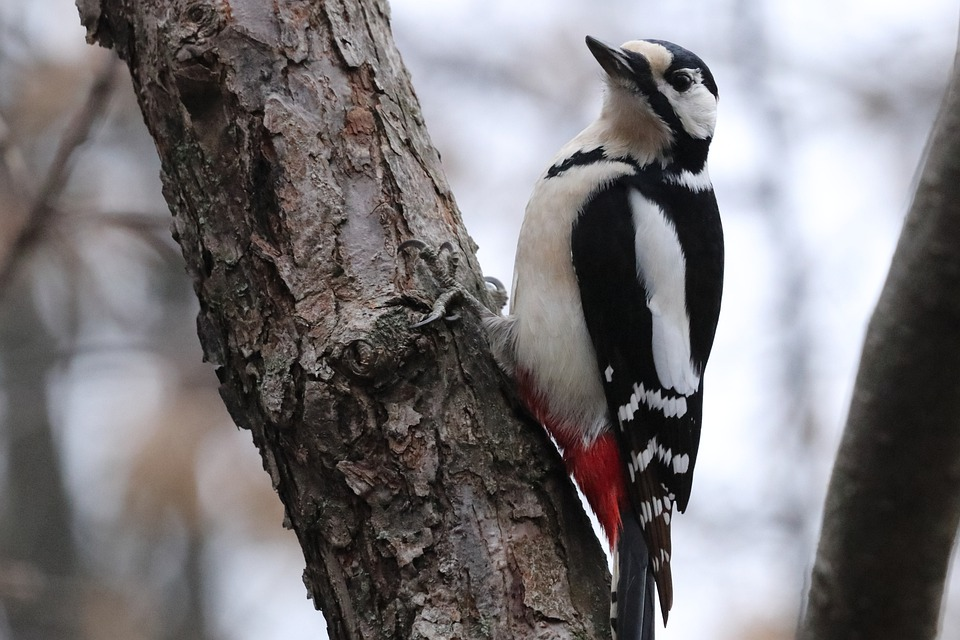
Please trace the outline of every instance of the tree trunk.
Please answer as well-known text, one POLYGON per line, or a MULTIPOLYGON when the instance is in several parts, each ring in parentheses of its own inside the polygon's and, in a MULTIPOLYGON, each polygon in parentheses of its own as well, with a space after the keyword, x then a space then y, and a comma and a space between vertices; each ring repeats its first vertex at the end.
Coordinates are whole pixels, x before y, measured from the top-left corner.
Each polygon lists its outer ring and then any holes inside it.
POLYGON ((161 157, 164 192, 174 216, 174 229, 201 304, 198 328, 205 355, 217 368, 223 398, 238 425, 251 431, 305 554, 307 590, 327 615, 332 638, 607 638, 606 561, 554 449, 540 428, 517 417, 475 317, 414 331, 407 328, 438 292, 415 258, 396 256, 398 244, 413 237, 435 245, 449 240, 464 257, 460 279, 479 296, 485 296, 472 242, 464 230, 389 29, 387 5, 376 0, 313 2, 290 0, 78 0, 88 39, 113 48, 128 63, 145 119, 161 157))
POLYGON ((932 136, 928 157, 880 299, 869 326, 848 419, 828 491, 822 531, 801 638, 810 639, 923 639, 936 637, 943 588, 960 516, 960 78, 957 65, 932 136))
MULTIPOLYGON (((11 635, 17 640, 67 640, 78 635, 79 601, 76 549, 73 536, 71 508, 62 473, 63 469, 48 395, 48 379, 59 365, 58 342, 43 323, 33 295, 23 278, 8 281, 0 313, 0 366, 2 370, 2 391, 5 397, 4 433, 6 480, 0 525, 0 600, 11 635)), ((0 623, 1 637, 5 625, 0 623)))

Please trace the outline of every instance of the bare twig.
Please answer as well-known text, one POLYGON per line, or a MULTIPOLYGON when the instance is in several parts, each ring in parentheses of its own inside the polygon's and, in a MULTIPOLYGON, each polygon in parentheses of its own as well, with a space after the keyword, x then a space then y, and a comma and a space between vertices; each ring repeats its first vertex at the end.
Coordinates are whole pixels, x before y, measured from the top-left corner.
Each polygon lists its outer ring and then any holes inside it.
POLYGON ((55 156, 32 202, 25 222, 13 241, 0 268, 0 297, 6 289, 20 261, 30 247, 43 235, 58 211, 56 204, 70 176, 70 162, 77 149, 87 141, 93 128, 106 115, 106 106, 114 88, 118 63, 116 58, 110 57, 103 65, 96 75, 83 105, 73 118, 62 137, 55 156))
POLYGON ((105 212, 94 214, 92 222, 111 228, 127 232, 154 251, 162 261, 174 264, 181 264, 181 255, 171 238, 169 220, 169 214, 165 215, 135 212, 105 212))
POLYGON ((0 161, 6 174, 15 198, 22 202, 27 202, 33 199, 33 181, 28 171, 22 150, 12 139, 10 128, 2 113, 0 113, 0 161))

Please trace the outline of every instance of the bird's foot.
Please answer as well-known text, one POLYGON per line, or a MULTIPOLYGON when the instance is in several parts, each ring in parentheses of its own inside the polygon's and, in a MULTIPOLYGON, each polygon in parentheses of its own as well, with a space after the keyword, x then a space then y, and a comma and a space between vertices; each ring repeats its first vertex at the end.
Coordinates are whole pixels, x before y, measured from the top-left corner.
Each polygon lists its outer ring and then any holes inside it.
MULTIPOLYGON (((460 319, 460 313, 450 311, 458 306, 466 305, 480 317, 491 314, 490 310, 465 289, 456 279, 456 273, 460 263, 460 257, 450 242, 445 242, 435 249, 420 240, 413 239, 401 243, 398 248, 398 253, 410 249, 417 249, 419 257, 427 267, 441 292, 434 302, 430 312, 419 321, 413 324, 410 328, 420 328, 441 318, 450 321, 460 319)), ((502 283, 495 278, 485 278, 491 296, 499 311, 506 302, 506 291, 502 283)))

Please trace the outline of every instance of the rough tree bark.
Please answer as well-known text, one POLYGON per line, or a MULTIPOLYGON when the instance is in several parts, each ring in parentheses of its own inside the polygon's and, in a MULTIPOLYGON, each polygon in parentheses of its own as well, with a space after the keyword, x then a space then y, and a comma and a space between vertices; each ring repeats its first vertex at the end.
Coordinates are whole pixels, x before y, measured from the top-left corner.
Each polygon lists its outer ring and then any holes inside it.
POLYGON ((89 41, 113 48, 128 64, 145 119, 161 157, 164 192, 174 216, 174 229, 201 304, 197 325, 206 357, 216 366, 223 397, 237 424, 251 431, 306 556, 306 588, 327 615, 332 638, 607 638, 606 561, 554 450, 541 430, 517 419, 475 319, 413 331, 407 327, 437 291, 413 259, 397 259, 397 245, 414 236, 431 244, 451 241, 465 257, 460 279, 479 296, 485 295, 471 241, 463 227, 389 29, 388 7, 383 1, 209 0, 78 0, 89 41))
POLYGON ((924 639, 936 637, 943 588, 960 517, 960 69, 958 60, 932 136, 925 165, 880 299, 868 329, 848 419, 829 487, 822 530, 801 637, 809 640, 894 639, 924 639))

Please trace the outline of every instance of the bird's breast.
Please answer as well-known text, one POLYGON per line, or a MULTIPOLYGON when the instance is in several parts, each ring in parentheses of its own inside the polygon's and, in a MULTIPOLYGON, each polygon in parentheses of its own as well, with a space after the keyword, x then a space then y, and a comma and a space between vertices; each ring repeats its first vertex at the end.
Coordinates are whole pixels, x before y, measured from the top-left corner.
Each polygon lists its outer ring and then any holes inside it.
POLYGON ((570 166, 552 177, 544 177, 537 183, 526 210, 518 244, 511 315, 516 319, 515 351, 518 366, 529 373, 531 380, 554 424, 548 426, 574 432, 589 443, 608 427, 607 407, 591 339, 585 324, 578 285, 571 258, 571 233, 573 225, 584 204, 596 189, 631 171, 631 166, 624 163, 606 160, 587 164, 570 166))

